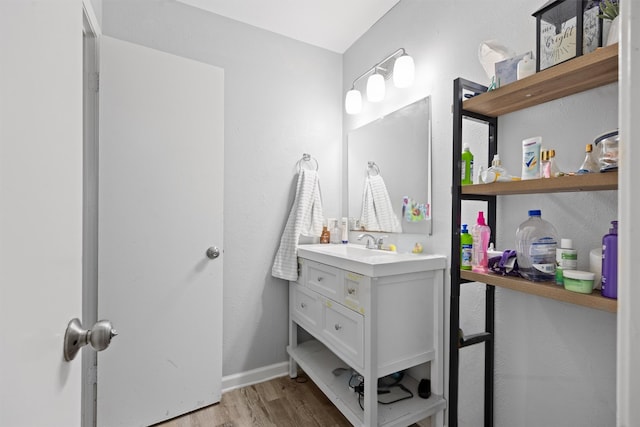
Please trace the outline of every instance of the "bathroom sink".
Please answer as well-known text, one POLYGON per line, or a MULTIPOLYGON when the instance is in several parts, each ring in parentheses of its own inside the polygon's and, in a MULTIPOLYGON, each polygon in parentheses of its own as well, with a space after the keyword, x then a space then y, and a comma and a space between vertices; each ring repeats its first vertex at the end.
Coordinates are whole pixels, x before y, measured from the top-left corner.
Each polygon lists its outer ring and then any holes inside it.
POLYGON ((348 244, 311 244, 298 246, 298 256, 304 258, 350 271, 372 277, 378 277, 445 268, 446 258, 441 255, 430 255, 407 253, 402 253, 373 249, 367 249, 364 245, 348 244))

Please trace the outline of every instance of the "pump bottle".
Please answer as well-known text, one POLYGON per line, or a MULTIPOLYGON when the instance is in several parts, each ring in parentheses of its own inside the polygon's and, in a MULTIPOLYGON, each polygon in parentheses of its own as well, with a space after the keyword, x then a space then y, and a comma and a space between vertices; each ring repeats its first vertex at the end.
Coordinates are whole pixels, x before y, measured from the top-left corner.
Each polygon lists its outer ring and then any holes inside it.
POLYGON ((473 240, 472 236, 468 233, 467 224, 463 224, 462 226, 460 238, 461 250, 461 270, 472 270, 472 260, 473 240))

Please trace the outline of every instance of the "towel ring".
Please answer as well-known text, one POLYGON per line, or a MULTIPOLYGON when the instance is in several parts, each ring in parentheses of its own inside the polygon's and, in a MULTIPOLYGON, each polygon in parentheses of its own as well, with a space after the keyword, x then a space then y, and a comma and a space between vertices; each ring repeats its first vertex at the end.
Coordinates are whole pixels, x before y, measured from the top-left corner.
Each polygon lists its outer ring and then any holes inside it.
POLYGON ((371 176, 380 175, 380 170, 377 164, 373 161, 369 161, 368 164, 367 168, 367 172, 368 176, 371 176), (373 175, 372 172, 375 172, 373 175))
POLYGON ((303 166, 303 162, 305 162, 310 163, 311 161, 315 162, 315 169, 313 170, 317 171, 319 169, 319 165, 317 160, 306 153, 304 153, 302 158, 296 163, 297 167, 298 173, 300 172, 303 166))

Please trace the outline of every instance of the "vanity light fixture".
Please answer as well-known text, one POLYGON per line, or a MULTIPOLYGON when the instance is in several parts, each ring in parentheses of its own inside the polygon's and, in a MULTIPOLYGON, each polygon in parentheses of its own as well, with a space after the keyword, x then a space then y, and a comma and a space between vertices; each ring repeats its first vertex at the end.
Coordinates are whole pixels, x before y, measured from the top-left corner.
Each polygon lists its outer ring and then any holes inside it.
POLYGON ((365 77, 369 76, 367 82, 367 100, 370 102, 378 102, 383 100, 385 96, 386 80, 393 76, 394 85, 399 88, 405 88, 410 86, 413 82, 415 74, 415 65, 412 57, 407 54, 404 48, 400 48, 391 54, 359 76, 353 81, 351 89, 346 93, 345 100, 345 110, 347 114, 357 114, 361 112, 362 108, 362 96, 359 90, 355 88, 356 83, 365 77))

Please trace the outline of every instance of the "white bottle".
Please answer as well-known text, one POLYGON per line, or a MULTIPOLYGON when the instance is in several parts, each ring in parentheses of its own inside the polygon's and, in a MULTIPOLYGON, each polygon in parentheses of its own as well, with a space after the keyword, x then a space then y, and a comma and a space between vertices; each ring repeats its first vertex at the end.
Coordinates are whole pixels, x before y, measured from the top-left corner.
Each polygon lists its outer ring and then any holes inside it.
POLYGON ((518 62, 516 72, 517 76, 517 80, 527 77, 536 73, 536 63, 531 54, 529 57, 525 57, 518 62))
POLYGON ((522 141, 522 170, 521 179, 524 180, 540 178, 540 164, 541 162, 540 157, 542 141, 542 137, 536 137, 528 138, 522 141))
POLYGON ((330 243, 335 244, 341 243, 341 232, 337 218, 329 218, 330 243))
POLYGON ((348 233, 349 229, 348 224, 348 218, 343 216, 341 225, 342 229, 342 238, 341 240, 343 244, 349 243, 348 242, 348 233))

